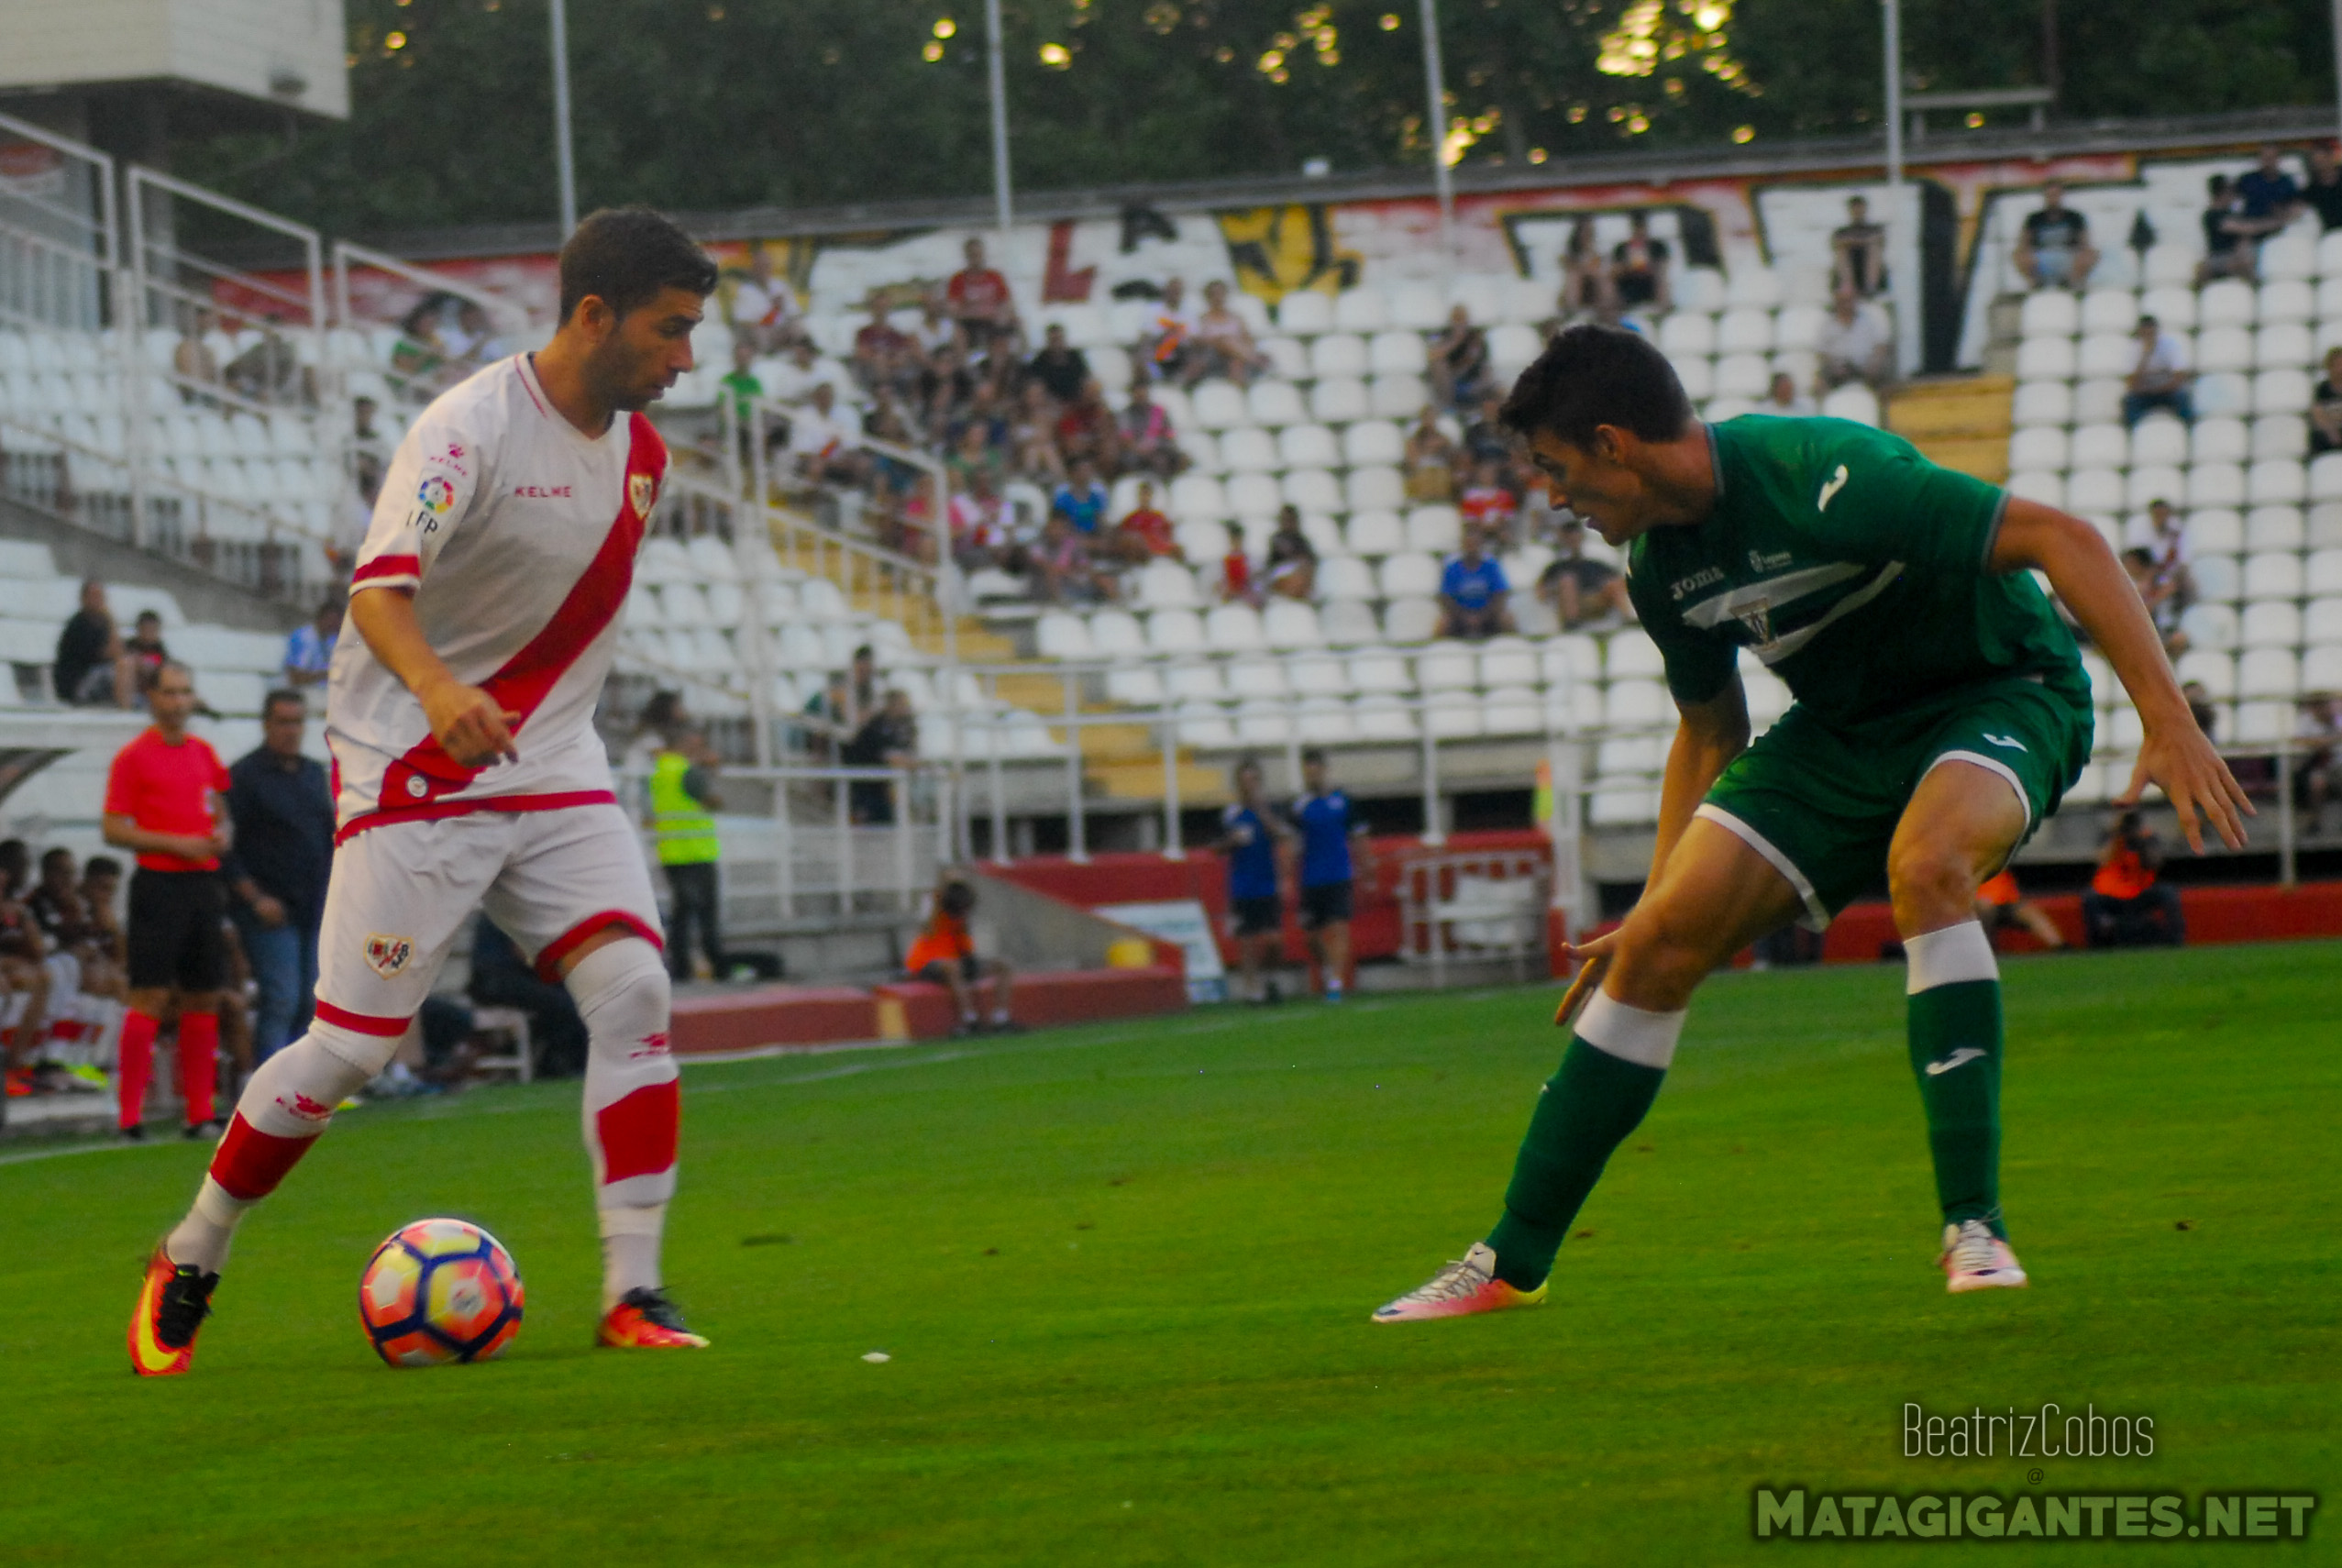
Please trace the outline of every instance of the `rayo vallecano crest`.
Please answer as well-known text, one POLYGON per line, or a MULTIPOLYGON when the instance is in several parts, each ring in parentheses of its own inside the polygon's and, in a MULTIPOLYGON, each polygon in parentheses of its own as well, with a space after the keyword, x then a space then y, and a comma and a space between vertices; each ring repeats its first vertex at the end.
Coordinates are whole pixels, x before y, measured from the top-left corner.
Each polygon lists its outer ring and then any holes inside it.
POLYGON ((401 935, 372 933, 366 938, 364 952, 367 962, 383 978, 391 978, 402 972, 411 959, 413 949, 412 940, 401 935))
POLYGON ((655 480, 649 474, 637 472, 628 475, 628 501, 638 517, 647 520, 656 493, 655 480))

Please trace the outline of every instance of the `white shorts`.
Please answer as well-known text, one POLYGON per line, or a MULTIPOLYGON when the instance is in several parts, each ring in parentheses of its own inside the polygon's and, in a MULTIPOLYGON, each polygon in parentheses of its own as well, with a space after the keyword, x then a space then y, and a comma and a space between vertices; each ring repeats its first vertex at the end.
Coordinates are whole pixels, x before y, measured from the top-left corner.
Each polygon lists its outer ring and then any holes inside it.
POLYGON ((614 923, 663 947, 662 929, 643 850, 625 815, 615 804, 602 803, 524 812, 481 812, 445 818, 386 823, 353 834, 335 853, 318 948, 317 1020, 365 1035, 403 1035, 431 987, 466 918, 477 906, 501 928, 549 981, 560 959, 592 934, 614 923))

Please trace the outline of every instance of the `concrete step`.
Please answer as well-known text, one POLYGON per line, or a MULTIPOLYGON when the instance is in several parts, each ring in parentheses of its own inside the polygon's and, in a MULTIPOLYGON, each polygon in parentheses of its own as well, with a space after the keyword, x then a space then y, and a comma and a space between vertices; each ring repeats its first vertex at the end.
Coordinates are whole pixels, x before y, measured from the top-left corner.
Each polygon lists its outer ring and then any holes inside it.
POLYGON ((1065 710, 1065 684, 1063 679, 1048 672, 1052 667, 1035 662, 1033 673, 1003 674, 997 679, 997 693, 1001 700, 1013 705, 1033 710, 1044 715, 1062 714, 1065 710))
POLYGON ((1084 725, 1079 731, 1081 749, 1086 767, 1130 763, 1146 759, 1155 770, 1159 790, 1160 769, 1159 754, 1151 726, 1143 723, 1084 725))
POLYGON ((1978 477, 1996 484, 2005 482, 2008 475, 2008 444, 2006 435, 1996 436, 1935 437, 1917 443, 1927 457, 1938 465, 1978 477))
MULTIPOLYGON (((1158 756, 1147 760, 1090 763, 1085 768, 1086 780, 1096 793, 1118 801, 1161 801, 1164 798, 1164 770, 1158 756)), ((1228 779, 1223 770, 1182 758, 1178 766, 1178 785, 1182 805, 1219 805, 1229 800, 1228 779)))

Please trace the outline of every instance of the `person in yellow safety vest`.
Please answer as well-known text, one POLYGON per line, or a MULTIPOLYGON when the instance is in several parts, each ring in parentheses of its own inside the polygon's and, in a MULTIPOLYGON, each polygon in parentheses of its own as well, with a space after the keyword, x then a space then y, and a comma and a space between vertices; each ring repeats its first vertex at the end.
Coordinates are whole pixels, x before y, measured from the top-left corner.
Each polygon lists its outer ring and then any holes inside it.
POLYGON ((661 745, 655 755, 648 780, 646 822, 655 834, 655 852, 673 894, 666 956, 671 976, 679 980, 693 977, 691 948, 695 933, 713 977, 724 979, 740 965, 766 978, 777 977, 779 966, 770 955, 725 953, 720 934, 719 839, 713 813, 724 805, 713 783, 721 759, 701 733, 690 727, 679 703, 662 711, 661 745))

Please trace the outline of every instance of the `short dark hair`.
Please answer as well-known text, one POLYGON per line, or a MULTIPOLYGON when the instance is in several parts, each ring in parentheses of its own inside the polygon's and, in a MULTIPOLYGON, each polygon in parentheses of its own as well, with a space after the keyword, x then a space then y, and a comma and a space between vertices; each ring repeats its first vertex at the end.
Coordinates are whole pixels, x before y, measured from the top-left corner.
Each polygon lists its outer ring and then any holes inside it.
POLYGON ((598 210, 584 218, 561 248, 558 259, 559 321, 566 324, 587 295, 601 297, 620 317, 653 300, 663 288, 687 289, 703 298, 714 291, 718 278, 718 266, 681 227, 664 215, 643 205, 598 210))
POLYGON ((1645 336, 1623 328, 1584 323, 1558 334, 1516 383, 1497 415, 1501 425, 1526 439, 1541 431, 1581 449, 1591 447, 1596 426, 1607 425, 1627 430, 1647 441, 1667 440, 1681 435, 1694 418, 1693 407, 1669 361, 1645 336))
POLYGON ((53 846, 43 853, 39 862, 45 874, 49 867, 61 859, 70 866, 73 858, 72 852, 66 846, 53 846))
POLYGON ((121 865, 115 857, 105 856, 93 856, 84 862, 83 868, 84 878, 102 876, 118 878, 122 876, 121 865))
POLYGON ((2134 547, 2124 550, 2121 558, 2125 562, 2143 568, 2152 568, 2155 561, 2154 554, 2149 549, 2142 547, 2134 547))
POLYGON ((1303 749, 1299 755, 1299 760, 1304 766, 1312 765, 1325 765, 1328 760, 1328 755, 1322 747, 1312 745, 1303 749))
POLYGON ((306 696, 298 690, 288 688, 277 688, 267 691, 261 705, 261 716, 265 720, 276 707, 282 704, 289 704, 300 707, 305 715, 307 707, 306 696))

